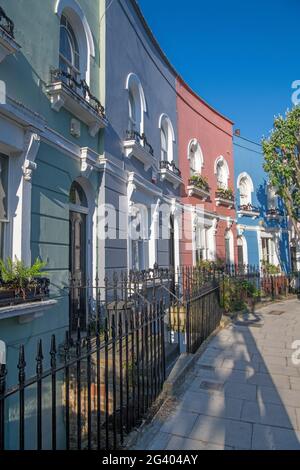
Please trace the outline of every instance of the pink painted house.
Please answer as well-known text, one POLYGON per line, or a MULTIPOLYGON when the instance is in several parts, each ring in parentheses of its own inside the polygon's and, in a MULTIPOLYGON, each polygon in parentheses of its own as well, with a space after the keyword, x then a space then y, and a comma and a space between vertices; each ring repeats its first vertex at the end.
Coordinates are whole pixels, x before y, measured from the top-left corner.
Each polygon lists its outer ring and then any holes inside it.
POLYGON ((219 259, 228 263, 234 263, 237 259, 237 249, 236 216, 234 196, 233 128, 233 122, 219 113, 197 96, 179 76, 177 82, 177 102, 178 124, 179 165, 184 183, 181 194, 181 202, 189 207, 189 211, 185 210, 184 223, 184 234, 182 238, 180 251, 182 264, 187 265, 196 264, 202 260, 208 260, 215 261, 219 259))

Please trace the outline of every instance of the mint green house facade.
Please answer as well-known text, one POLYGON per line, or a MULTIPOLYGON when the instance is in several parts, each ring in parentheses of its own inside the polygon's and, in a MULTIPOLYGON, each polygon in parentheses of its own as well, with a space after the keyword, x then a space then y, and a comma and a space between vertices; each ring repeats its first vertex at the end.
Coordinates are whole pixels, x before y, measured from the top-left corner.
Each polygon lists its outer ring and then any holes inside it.
POLYGON ((84 316, 77 318, 74 305, 80 305, 86 314, 87 301, 74 291, 70 298, 68 288, 71 274, 73 281, 85 285, 92 283, 98 271, 101 254, 101 241, 97 240, 97 211, 102 198, 103 176, 107 166, 102 154, 104 133, 107 123, 104 111, 105 99, 105 56, 104 51, 105 23, 102 9, 105 2, 82 0, 47 0, 39 1, 1 0, 2 13, 0 33, 0 75, 1 91, 0 114, 1 198, 1 258, 16 257, 30 264, 38 257, 47 263, 46 269, 51 282, 50 298, 44 302, 0 309, 0 338, 7 345, 7 362, 16 368, 19 344, 24 343, 27 349, 26 356, 34 367, 37 339, 42 338, 48 352, 51 335, 55 334, 63 341, 64 331, 86 321, 84 316))

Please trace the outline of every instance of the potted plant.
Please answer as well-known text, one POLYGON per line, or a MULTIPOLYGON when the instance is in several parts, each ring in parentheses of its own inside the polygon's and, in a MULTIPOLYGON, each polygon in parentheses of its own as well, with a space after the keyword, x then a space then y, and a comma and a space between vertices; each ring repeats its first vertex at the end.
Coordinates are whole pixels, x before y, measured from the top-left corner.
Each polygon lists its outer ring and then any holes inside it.
POLYGON ((47 273, 43 270, 47 264, 38 259, 37 258, 32 266, 26 266, 23 261, 16 258, 14 262, 11 258, 7 258, 6 262, 0 259, 0 297, 2 305, 6 298, 10 302, 14 299, 20 299, 23 301, 36 299, 45 296, 48 290, 49 282, 45 277, 47 273))
POLYGON ((207 178, 202 176, 203 175, 193 175, 190 179, 189 181, 191 185, 195 185, 194 186, 204 190, 205 191, 209 192, 210 189, 207 178))
POLYGON ((219 187, 217 191, 217 196, 221 197, 223 199, 233 201, 234 199, 234 193, 232 189, 230 188, 227 189, 219 187))

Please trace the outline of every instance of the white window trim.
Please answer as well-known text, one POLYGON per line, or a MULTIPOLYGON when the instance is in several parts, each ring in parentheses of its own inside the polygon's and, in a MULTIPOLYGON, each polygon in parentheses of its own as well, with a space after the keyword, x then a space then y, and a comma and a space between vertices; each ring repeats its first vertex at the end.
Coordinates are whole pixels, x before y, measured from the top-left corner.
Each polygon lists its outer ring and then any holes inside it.
MULTIPOLYGON (((134 73, 130 73, 127 77, 125 87, 127 91, 131 90, 132 95, 135 101, 137 118, 137 130, 141 135, 144 133, 145 119, 145 114, 147 111, 147 106, 144 91, 140 80, 138 76, 134 73)), ((129 101, 129 94, 128 92, 127 101, 127 105, 129 101)), ((129 104, 128 106, 128 115, 129 113, 129 104)), ((128 118, 129 121, 129 115, 128 118)))
POLYGON ((248 244, 246 238, 242 235, 238 237, 242 242, 243 253, 243 257, 244 265, 248 266, 248 244))
POLYGON ((174 144, 176 141, 174 129, 171 121, 167 114, 162 113, 159 119, 159 121, 158 125, 160 132, 162 129, 164 125, 165 127, 166 125, 165 130, 167 130, 168 136, 167 134, 168 142, 168 159, 167 161, 171 163, 174 159, 174 144))
POLYGON ((204 167, 204 158, 203 154, 199 141, 195 138, 189 142, 188 147, 187 157, 190 163, 190 174, 192 175, 191 161, 192 161, 191 153, 191 149, 192 145, 196 145, 197 146, 197 150, 194 154, 194 155, 198 154, 200 160, 199 171, 197 169, 197 174, 199 174, 201 175, 203 167, 204 167))
POLYGON ((70 22, 72 26, 78 42, 80 59, 80 69, 81 77, 86 80, 87 84, 90 85, 90 74, 91 70, 90 57, 95 58, 95 47, 92 33, 86 17, 82 9, 79 5, 76 0, 57 0, 55 7, 55 14, 61 19, 62 14, 64 14, 70 22))
POLYGON ((226 239, 229 239, 229 243, 230 251, 229 256, 230 254, 230 264, 234 264, 235 260, 234 247, 234 238, 233 234, 231 230, 227 230, 225 234, 225 242, 226 244, 226 239))
POLYGON ((249 201, 249 202, 247 203, 252 204, 252 195, 254 192, 254 187, 252 179, 248 173, 244 172, 238 176, 237 182, 237 186, 239 190, 240 194, 240 204, 242 205, 241 195, 241 191, 240 189, 242 180, 245 179, 247 180, 248 189, 249 193, 247 194, 249 201))
POLYGON ((214 173, 216 176, 217 178, 218 170, 218 166, 221 162, 225 167, 226 171, 227 174, 226 177, 226 181, 224 182, 225 186, 225 189, 228 189, 228 185, 230 177, 230 174, 228 164, 225 158, 221 155, 215 160, 214 169, 214 173))

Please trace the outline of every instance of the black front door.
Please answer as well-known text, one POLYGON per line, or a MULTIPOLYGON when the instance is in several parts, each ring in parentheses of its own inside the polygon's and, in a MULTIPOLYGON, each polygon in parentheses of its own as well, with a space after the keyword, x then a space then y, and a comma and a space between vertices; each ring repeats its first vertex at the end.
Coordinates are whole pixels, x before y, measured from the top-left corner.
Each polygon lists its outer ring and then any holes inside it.
POLYGON ((86 215, 78 212, 70 211, 70 274, 71 278, 70 301, 70 326, 71 332, 76 331, 78 326, 84 331, 86 328, 86 301, 87 297, 86 276, 86 215))

